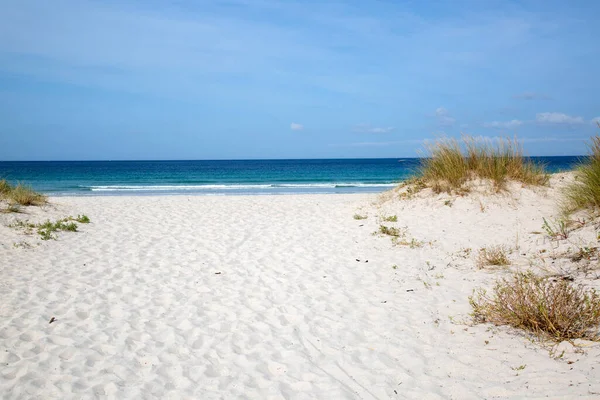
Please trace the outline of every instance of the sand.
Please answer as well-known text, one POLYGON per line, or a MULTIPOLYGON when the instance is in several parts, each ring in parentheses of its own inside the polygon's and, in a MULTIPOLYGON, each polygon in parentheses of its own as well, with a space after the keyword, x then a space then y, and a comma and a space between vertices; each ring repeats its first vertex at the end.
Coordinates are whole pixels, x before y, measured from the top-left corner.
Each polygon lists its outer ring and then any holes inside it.
MULTIPOLYGON (((579 284, 600 288, 595 271, 557 256, 571 248, 597 242, 593 225, 582 228, 563 241, 553 241, 541 234, 542 218, 556 215, 556 189, 517 189, 510 195, 453 197, 441 195, 386 201, 376 194, 337 195, 74 197, 52 197, 50 207, 26 209, 27 214, 0 214, 0 392, 3 399, 39 398, 178 399, 443 399, 600 398, 600 348, 596 343, 580 341, 577 347, 564 343, 553 349, 509 328, 471 324, 468 297, 476 287, 490 287, 496 278, 507 275, 506 269, 476 268, 475 255, 478 248, 498 243, 511 249, 512 270, 530 268, 571 274, 579 284), (81 213, 88 215, 92 223, 79 226, 79 232, 64 232, 48 242, 6 226, 16 219, 43 221, 81 213), (395 215, 399 220, 383 224, 406 229, 406 245, 394 245, 388 236, 375 235, 383 217, 395 215), (368 219, 353 219, 357 212, 368 219)), ((552 186, 561 186, 556 176, 552 186)))

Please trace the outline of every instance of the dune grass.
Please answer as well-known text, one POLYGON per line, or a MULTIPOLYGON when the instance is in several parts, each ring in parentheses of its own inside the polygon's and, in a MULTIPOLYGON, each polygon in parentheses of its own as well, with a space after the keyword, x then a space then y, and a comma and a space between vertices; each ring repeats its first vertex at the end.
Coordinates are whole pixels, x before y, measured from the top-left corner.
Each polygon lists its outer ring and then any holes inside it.
POLYGON ((510 263, 507 253, 506 249, 502 246, 492 246, 488 247, 480 248, 476 261, 477 267, 481 269, 487 266, 508 266, 510 263))
POLYGON ((0 182, 0 200, 6 200, 10 203, 25 206, 33 205, 38 206, 43 205, 47 203, 47 197, 44 195, 35 191, 30 187, 19 183, 15 187, 3 178, 0 182))
POLYGON ((466 183, 474 179, 487 179, 493 182, 494 186, 498 191, 503 189, 508 181, 515 181, 530 185, 545 185, 548 181, 548 176, 544 171, 543 166, 526 159, 523 155, 522 145, 515 139, 504 138, 493 140, 464 136, 460 141, 450 138, 440 138, 425 148, 430 155, 423 159, 417 176, 436 192, 467 192, 466 183))
POLYGON ((512 279, 502 279, 496 282, 491 297, 484 290, 480 290, 468 299, 473 309, 473 318, 476 323, 492 323, 498 325, 507 325, 528 331, 541 338, 548 338, 557 342, 575 339, 600 340, 600 296, 593 290, 589 290, 560 278, 546 278, 538 276, 530 272, 513 274, 512 279))
POLYGON ((581 161, 575 172, 575 181, 566 187, 564 192, 563 211, 567 214, 578 210, 585 209, 596 211, 600 211, 600 136, 594 136, 589 145, 590 153, 588 157, 581 161))
POLYGON ((8 181, 4 179, 1 179, 0 182, 0 198, 2 198, 12 191, 12 187, 8 181))

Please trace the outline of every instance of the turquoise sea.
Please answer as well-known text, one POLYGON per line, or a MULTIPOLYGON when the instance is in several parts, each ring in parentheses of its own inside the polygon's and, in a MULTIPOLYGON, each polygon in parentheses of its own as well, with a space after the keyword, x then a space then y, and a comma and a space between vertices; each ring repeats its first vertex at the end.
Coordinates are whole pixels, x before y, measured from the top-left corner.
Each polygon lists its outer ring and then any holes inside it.
MULTIPOLYGON (((272 194, 377 192, 386 190, 412 175, 421 162, 416 158, 395 158, 391 159, 315 159, 293 160, 231 160, 197 161, 66 161, 0 162, 0 179, 7 179, 13 183, 21 182, 30 185, 35 189, 51 195, 188 194, 272 194)), ((551 173, 571 169, 579 157, 532 157, 535 161, 544 163, 551 173)))

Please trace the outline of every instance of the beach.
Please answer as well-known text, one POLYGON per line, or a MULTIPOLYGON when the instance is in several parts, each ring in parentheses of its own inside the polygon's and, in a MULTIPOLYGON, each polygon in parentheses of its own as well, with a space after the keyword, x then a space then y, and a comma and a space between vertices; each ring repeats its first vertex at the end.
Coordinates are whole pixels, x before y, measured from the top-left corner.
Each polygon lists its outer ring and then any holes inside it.
POLYGON ((240 196, 120 196, 52 197, 48 206, 26 208, 26 214, 0 214, 0 391, 2 398, 213 399, 441 399, 600 398, 600 347, 594 342, 563 343, 552 348, 510 328, 471 323, 469 297, 477 287, 491 288, 494 280, 507 274, 505 269, 476 267, 475 252, 484 246, 501 245, 508 247, 512 270, 532 269, 569 274, 578 283, 600 290, 596 272, 573 267, 560 253, 597 242, 594 226, 584 226, 560 242, 543 236, 542 221, 557 216, 557 192, 569 174, 555 174, 549 188, 514 188, 506 194, 457 196, 443 194, 402 199, 392 194, 335 194, 240 196), (43 241, 9 225, 17 219, 38 222, 85 214, 92 222, 78 225, 78 232, 58 232, 55 240, 43 241), (402 245, 379 233, 381 224, 402 230, 402 245))

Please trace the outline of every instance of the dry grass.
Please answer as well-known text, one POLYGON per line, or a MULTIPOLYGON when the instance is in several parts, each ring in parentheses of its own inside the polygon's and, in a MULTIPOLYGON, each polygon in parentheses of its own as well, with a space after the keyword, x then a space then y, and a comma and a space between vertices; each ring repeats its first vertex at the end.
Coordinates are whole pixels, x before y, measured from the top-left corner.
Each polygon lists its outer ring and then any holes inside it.
POLYGON ((575 173, 575 182, 566 187, 564 193, 563 210, 566 214, 582 209, 589 209, 595 211, 600 210, 600 136, 593 137, 589 146, 591 153, 588 158, 582 160, 575 173))
POLYGON ((13 186, 5 180, 0 180, 0 200, 7 200, 13 204, 25 206, 34 205, 39 206, 47 203, 47 197, 33 190, 31 187, 20 184, 13 186))
POLYGON ((487 266, 507 266, 511 263, 508 258, 506 249, 502 246, 493 246, 489 247, 480 249, 477 258, 476 263, 478 268, 483 268, 487 266))
POLYGON ((3 179, 1 180, 0 181, 0 199, 5 197, 6 195, 12 191, 12 187, 8 181, 4 179, 3 179))
POLYGON ((515 274, 510 280, 504 279, 497 281, 491 296, 481 289, 468 299, 473 309, 473 318, 476 323, 492 323, 498 325, 507 325, 531 332, 541 338, 549 338, 558 342, 565 340, 579 339, 600 340, 600 296, 593 290, 587 290, 566 280, 558 278, 543 278, 529 272, 515 274))
POLYGON ((436 192, 467 192, 466 183, 474 179, 488 179, 493 183, 496 190, 502 190, 508 181, 515 181, 530 185, 545 185, 548 181, 548 177, 542 166, 526 159, 523 155, 522 146, 516 139, 512 140, 507 138, 493 141, 467 136, 463 136, 460 142, 456 139, 442 138, 427 147, 429 157, 423 159, 420 170, 420 178, 436 192))

